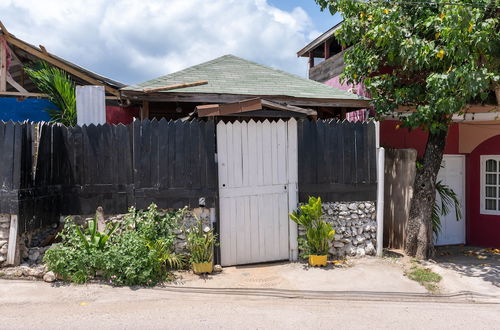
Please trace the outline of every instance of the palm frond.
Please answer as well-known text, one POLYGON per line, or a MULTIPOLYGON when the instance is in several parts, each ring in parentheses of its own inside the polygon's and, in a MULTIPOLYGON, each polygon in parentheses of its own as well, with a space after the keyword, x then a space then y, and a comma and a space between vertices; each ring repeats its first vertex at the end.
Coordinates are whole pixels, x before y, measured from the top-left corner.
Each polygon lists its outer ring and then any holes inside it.
POLYGON ((437 238, 440 233, 442 228, 441 223, 441 216, 447 216, 450 212, 450 208, 454 206, 455 212, 455 216, 458 221, 462 219, 462 214, 461 209, 460 202, 456 194, 449 186, 445 185, 439 180, 436 184, 436 191, 440 198, 441 202, 436 201, 433 207, 431 219, 432 225, 432 229, 437 238))
POLYGON ((51 121, 61 123, 67 126, 74 126, 77 122, 75 84, 65 72, 49 65, 45 62, 40 61, 24 68, 25 73, 26 72, 30 79, 40 91, 48 95, 48 99, 58 108, 51 108, 45 109, 51 118, 51 121))

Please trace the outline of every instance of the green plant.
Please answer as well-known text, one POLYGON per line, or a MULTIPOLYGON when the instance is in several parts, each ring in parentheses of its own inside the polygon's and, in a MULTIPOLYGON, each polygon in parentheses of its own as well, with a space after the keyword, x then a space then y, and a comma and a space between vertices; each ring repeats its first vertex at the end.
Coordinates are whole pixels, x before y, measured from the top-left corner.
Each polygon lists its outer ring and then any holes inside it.
POLYGON ((44 261, 49 269, 59 275, 65 280, 69 280, 76 283, 84 283, 88 281, 95 275, 96 271, 103 268, 104 256, 103 251, 98 249, 89 249, 85 246, 78 232, 80 226, 73 222, 70 218, 66 218, 65 226, 63 230, 58 236, 62 241, 56 244, 45 252, 44 261))
POLYGON ((154 285, 166 278, 166 271, 156 253, 148 248, 144 239, 137 231, 125 231, 120 236, 114 237, 109 249, 105 254, 103 272, 103 276, 110 284, 117 285, 144 285, 149 286, 154 285))
POLYGON ((328 255, 329 249, 329 243, 334 237, 335 232, 329 224, 321 220, 316 222, 313 226, 306 231, 306 236, 309 248, 310 253, 314 255, 328 255))
POLYGON ((441 221, 440 216, 445 216, 449 214, 451 206, 455 209, 456 220, 459 221, 462 219, 462 215, 461 211, 460 202, 456 194, 449 186, 445 185, 440 181, 436 182, 436 190, 440 197, 442 203, 435 202, 432 212, 432 229, 437 238, 441 230, 441 221))
POLYGON ((299 206, 299 209, 294 211, 289 215, 291 219, 299 225, 303 226, 306 229, 312 227, 315 221, 317 221, 321 218, 322 214, 322 209, 321 198, 310 197, 307 204, 299 206))
POLYGON ((58 109, 46 109, 51 118, 51 121, 61 123, 67 126, 75 126, 77 122, 76 99, 75 84, 65 72, 42 61, 41 61, 23 69, 25 70, 30 79, 40 91, 48 95, 48 98, 58 109))
POLYGON ((213 249, 216 244, 216 236, 213 231, 214 230, 207 227, 205 227, 200 219, 197 219, 196 225, 189 229, 189 232, 187 236, 187 246, 190 253, 190 259, 191 263, 197 263, 212 262, 213 258, 213 249))
POLYGON ((184 265, 184 256, 176 254, 173 250, 171 245, 164 240, 160 239, 153 242, 151 241, 146 243, 147 246, 157 260, 161 265, 167 266, 171 269, 181 269, 184 265))
POLYGON ((173 245, 175 238, 175 232, 179 230, 180 226, 180 221, 186 213, 187 208, 164 212, 159 210, 156 204, 152 203, 146 210, 137 210, 133 207, 129 209, 129 212, 125 218, 125 226, 136 229, 146 241, 151 242, 161 239, 168 245, 173 245))
POLYGON ((298 210, 296 210, 290 214, 290 218, 299 225, 303 226, 306 231, 306 239, 300 241, 301 246, 308 254, 317 255, 328 255, 329 247, 329 243, 334 237, 335 233, 330 224, 323 220, 322 215, 322 209, 321 198, 317 197, 309 197, 308 204, 300 206, 298 210))
POLYGON ((81 228, 78 226, 75 227, 76 232, 80 238, 84 247, 88 250, 92 249, 103 250, 105 249, 108 240, 118 227, 118 222, 113 225, 106 225, 108 231, 102 233, 97 230, 98 228, 97 214, 92 220, 88 221, 88 228, 82 232, 81 228))
POLYGON ((102 273, 102 278, 114 285, 145 285, 149 286, 168 279, 170 269, 183 267, 184 257, 175 254, 173 247, 176 232, 179 226, 179 219, 185 214, 185 209, 161 213, 153 203, 146 211, 136 211, 133 207, 125 217, 122 223, 107 227, 106 231, 102 233, 97 230, 97 217, 88 222, 88 227, 84 230, 67 217, 64 229, 58 236, 62 241, 47 250, 44 259, 49 269, 59 275, 64 279, 77 283, 84 283, 96 277, 96 273, 102 273))

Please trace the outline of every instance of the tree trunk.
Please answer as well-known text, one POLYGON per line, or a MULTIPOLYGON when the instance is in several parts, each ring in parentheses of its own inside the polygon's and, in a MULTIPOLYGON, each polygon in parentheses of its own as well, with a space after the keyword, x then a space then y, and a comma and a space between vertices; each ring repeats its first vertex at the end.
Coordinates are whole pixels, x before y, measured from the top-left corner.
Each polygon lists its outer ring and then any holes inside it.
POLYGON ((406 229, 405 253, 409 255, 421 259, 426 259, 432 256, 434 252, 432 224, 431 219, 433 206, 435 202, 436 194, 435 186, 438 173, 440 169, 448 131, 447 130, 429 134, 426 148, 422 162, 417 167, 414 185, 413 195, 410 208, 408 223, 406 229))

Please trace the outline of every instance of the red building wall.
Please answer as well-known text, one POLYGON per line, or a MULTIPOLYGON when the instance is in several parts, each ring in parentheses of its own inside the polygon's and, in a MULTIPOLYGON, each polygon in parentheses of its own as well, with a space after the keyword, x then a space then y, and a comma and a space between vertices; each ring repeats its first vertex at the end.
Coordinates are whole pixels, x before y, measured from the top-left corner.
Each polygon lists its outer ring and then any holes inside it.
MULTIPOLYGON (((410 130, 406 128, 396 128, 401 123, 397 120, 383 120, 380 125, 380 143, 382 147, 397 148, 397 149, 408 148, 413 148, 417 150, 419 157, 423 156, 428 135, 428 132, 425 132, 420 129, 410 130)), ((449 129, 445 150, 444 154, 459 154, 459 129, 458 124, 452 124, 449 129)))
POLYGON ((134 117, 139 117, 139 108, 135 107, 130 107, 110 106, 106 106, 106 123, 111 124, 117 124, 121 123, 125 125, 132 123, 134 117))
POLYGON ((466 188, 468 205, 467 206, 467 243, 471 245, 500 248, 500 216, 492 215, 480 215, 480 155, 500 155, 500 134, 483 142, 477 147, 467 156, 466 161, 467 174, 466 179, 466 188))

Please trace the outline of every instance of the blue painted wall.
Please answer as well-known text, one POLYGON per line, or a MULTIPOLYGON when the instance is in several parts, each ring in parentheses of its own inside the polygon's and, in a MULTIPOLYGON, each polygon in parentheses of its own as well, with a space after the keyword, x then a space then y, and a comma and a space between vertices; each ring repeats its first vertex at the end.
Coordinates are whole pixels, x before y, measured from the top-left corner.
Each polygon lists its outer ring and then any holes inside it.
POLYGON ((9 98, 5 97, 6 98, 0 98, 0 120, 7 121, 11 120, 14 121, 23 121, 27 120, 36 122, 43 121, 48 121, 51 119, 45 110, 48 108, 56 108, 51 102, 45 99, 27 99, 23 101, 19 101, 13 97, 9 98))

